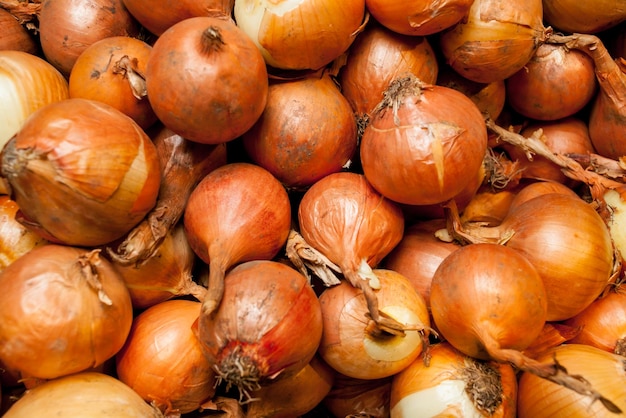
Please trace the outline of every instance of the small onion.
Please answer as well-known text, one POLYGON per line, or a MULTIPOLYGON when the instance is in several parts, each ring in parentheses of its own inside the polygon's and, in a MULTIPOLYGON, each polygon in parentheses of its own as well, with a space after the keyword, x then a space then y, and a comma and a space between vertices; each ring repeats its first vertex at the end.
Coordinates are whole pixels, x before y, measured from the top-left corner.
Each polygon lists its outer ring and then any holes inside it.
POLYGON ((168 300, 147 309, 135 317, 126 342, 116 356, 116 370, 118 378, 134 390, 145 400, 162 411, 166 415, 189 413, 200 408, 203 402, 213 397, 215 390, 216 377, 211 364, 206 360, 200 344, 192 328, 200 313, 200 302, 185 300, 168 300))
POLYGON ((93 372, 84 372, 55 379, 27 391, 7 412, 3 417, 10 418, 27 418, 43 416, 87 417, 94 418, 122 417, 131 418, 156 418, 163 417, 159 410, 149 405, 133 390, 117 379, 105 374, 93 372))
POLYGON ((209 362, 214 365, 220 383, 225 381, 227 390, 232 386, 238 388, 242 399, 247 399, 264 385, 297 374, 312 360, 318 348, 322 333, 322 314, 318 298, 304 275, 283 263, 267 260, 243 262, 231 270, 226 277, 227 285, 224 289, 223 301, 215 312, 209 315, 202 312, 197 323, 197 334, 209 362))
POLYGON ((50 379, 82 371, 101 364, 119 351, 127 338, 133 317, 131 300, 123 281, 110 263, 99 255, 100 250, 86 250, 73 247, 49 244, 34 249, 19 258, 0 273, 0 341, 0 357, 9 368, 34 377, 50 379))
POLYGON ((8 10, 0 8, 0 38, 0 50, 9 50, 22 51, 36 55, 39 51, 40 48, 38 38, 32 33, 8 10))
POLYGON ((123 236, 147 214, 156 203, 160 185, 160 169, 156 148, 148 136, 132 119, 113 107, 94 100, 71 98, 47 105, 31 115, 17 135, 10 140, 2 151, 1 170, 10 185, 13 198, 19 206, 26 225, 51 241, 80 246, 96 246, 106 244, 123 236))
POLYGON ((319 298, 323 319, 323 333, 318 351, 323 360, 341 374, 358 379, 378 379, 391 376, 399 372, 415 360, 424 350, 424 341, 429 332, 430 320, 425 302, 406 277, 391 270, 375 269, 374 273, 380 281, 380 289, 375 291, 380 312, 404 325, 405 329, 404 335, 393 335, 377 332, 371 328, 368 318, 368 305, 363 293, 345 281, 324 291, 319 298))
POLYGON ((339 2, 332 0, 300 0, 289 2, 280 1, 236 0, 234 6, 234 17, 238 25, 257 46, 268 65, 276 68, 297 70, 308 69, 320 69, 341 55, 347 50, 361 30, 365 15, 365 0, 347 0, 339 2))

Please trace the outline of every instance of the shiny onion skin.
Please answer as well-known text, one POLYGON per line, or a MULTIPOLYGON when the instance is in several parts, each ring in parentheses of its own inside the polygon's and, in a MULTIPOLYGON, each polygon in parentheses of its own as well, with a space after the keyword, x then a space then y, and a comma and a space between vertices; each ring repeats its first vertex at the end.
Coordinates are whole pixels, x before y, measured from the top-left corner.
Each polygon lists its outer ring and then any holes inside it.
POLYGON ((259 0, 236 0, 234 6, 234 18, 238 25, 255 43, 268 65, 275 68, 291 70, 320 69, 333 61, 348 49, 361 30, 366 18, 365 7, 365 0, 348 0, 340 2, 333 0, 297 0, 292 2, 259 0))
MULTIPOLYGON (((554 359, 571 373, 586 379, 597 391, 623 411, 626 411, 626 371, 624 367, 624 358, 619 356, 585 344, 562 344, 541 355, 538 360, 547 361, 554 359)), ((609 410, 600 398, 593 400, 528 373, 522 373, 519 379, 517 417, 523 418, 571 417, 575 418, 598 417, 615 417, 620 415, 609 410)))
POLYGON ((522 68, 530 60, 539 44, 544 40, 545 36, 542 18, 542 0, 526 0, 515 3, 508 2, 504 3, 498 0, 475 0, 472 5, 466 18, 448 30, 441 33, 440 40, 441 51, 447 63, 461 75, 473 81, 485 83, 506 79, 522 68))
POLYGON ((400 2, 396 2, 388 0, 366 0, 366 6, 372 17, 383 25, 396 33, 414 36, 421 36, 432 35, 448 28, 463 20, 474 0, 433 0, 427 1, 411 0, 400 2))
POLYGON ((18 204, 26 225, 47 239, 69 245, 94 246, 106 244, 123 236, 147 214, 155 204, 160 186, 160 169, 156 148, 146 133, 130 118, 111 106, 92 100, 72 98, 50 104, 40 109, 28 119, 18 134, 8 142, 1 154, 1 173, 11 186, 12 197, 18 204))
POLYGON ((20 129, 27 118, 34 112, 45 105, 68 98, 69 94, 68 82, 54 66, 38 56, 22 51, 7 50, 0 52, 0 90, 2 94, 0 102, 0 148, 4 146, 9 140, 20 129))
POLYGON ((155 123, 157 119, 146 96, 145 75, 146 65, 152 49, 150 45, 139 39, 126 36, 111 36, 96 42, 85 49, 78 57, 69 76, 69 96, 102 101, 114 107, 132 118, 144 130, 148 128, 155 123))
POLYGON ((268 75, 262 55, 248 36, 228 17, 215 17, 204 16, 185 19, 172 26, 160 36, 154 44, 146 69, 146 84, 148 97, 154 111, 164 125, 186 139, 202 143, 215 144, 231 141, 250 129, 260 116, 266 104, 268 89, 268 75))
POLYGON ((202 0, 162 1, 156 2, 148 0, 123 0, 124 4, 134 18, 154 35, 159 36, 166 30, 174 24, 191 17, 208 16, 230 16, 234 6, 234 0, 202 0))
POLYGON ((432 416, 474 417, 479 418, 487 416, 495 418, 516 418, 517 378, 514 368, 509 364, 476 360, 463 354, 444 341, 430 346, 428 362, 421 356, 392 378, 390 405, 392 418, 406 418, 432 416))
POLYGON ((509 207, 509 212, 514 211, 519 206, 536 197, 551 193, 559 193, 567 195, 573 198, 579 198, 575 191, 569 187, 561 183, 549 180, 541 181, 538 180, 524 185, 520 188, 511 201, 509 207))
POLYGON ((305 189, 326 175, 341 171, 343 167, 349 166, 357 148, 357 128, 352 108, 329 74, 325 73, 292 80, 270 81, 267 103, 262 115, 252 128, 242 135, 243 145, 250 158, 271 173, 289 189, 305 189))
POLYGON ((239 390, 241 399, 247 399, 264 384, 269 384, 298 373, 312 360, 318 348, 322 333, 322 313, 318 298, 304 275, 283 263, 267 260, 243 262, 227 273, 223 302, 212 316, 201 313, 197 323, 197 334, 209 362, 213 364, 218 376, 218 381, 226 384, 226 388, 233 386, 239 390))
POLYGON ((547 24, 560 31, 572 33, 597 33, 613 27, 626 20, 626 1, 622 0, 599 0, 587 1, 565 0, 543 0, 544 18, 547 24))
POLYGON ((146 403, 137 393, 119 380, 106 374, 95 372, 83 372, 52 380, 28 391, 7 411, 4 417, 9 418, 24 418, 44 416, 83 417, 98 418, 120 417, 131 418, 162 418, 160 411, 146 403))
POLYGON ((506 79, 506 85, 507 103, 519 114, 531 119, 543 121, 552 121, 572 116, 582 110, 596 94, 597 86, 593 60, 585 53, 575 50, 570 50, 563 45, 542 44, 538 46, 533 55, 524 67, 506 79))
POLYGON ((224 274, 238 263, 254 260, 269 260, 274 258, 285 245, 291 225, 291 205, 288 194, 279 181, 264 168, 250 163, 239 162, 227 164, 214 170, 202 179, 190 195, 185 210, 183 222, 188 241, 194 251, 202 261, 209 265, 208 292, 202 308, 205 315, 209 315, 219 306, 224 290, 224 274))
POLYGON ((339 82, 343 94, 348 100, 357 116, 370 118, 372 111, 383 98, 383 93, 394 79, 409 72, 413 73, 424 82, 434 84, 436 80, 439 66, 434 51, 428 38, 414 36, 402 35, 392 31, 379 24, 375 20, 370 20, 364 29, 355 40, 348 51, 345 64, 341 68, 339 74, 339 82))
POLYGON ((372 271, 382 260, 400 241, 404 232, 404 217, 399 207, 381 195, 371 186, 363 175, 350 172, 332 173, 318 181, 306 191, 301 200, 298 209, 298 222, 300 231, 306 242, 340 268, 345 279, 353 286, 363 291, 368 304, 370 316, 378 326, 386 325, 395 326, 399 324, 388 324, 378 311, 376 296, 373 290, 380 287, 379 280, 372 271))
POLYGON ((69 76, 77 58, 88 46, 102 39, 113 36, 135 36, 139 35, 140 26, 128 11, 121 0, 43 0, 38 16, 39 26, 39 37, 43 53, 47 61, 57 68, 66 78, 69 76))
POLYGON ((8 50, 21 51, 36 55, 40 49, 38 38, 32 33, 8 10, 0 9, 0 39, 0 50, 8 50))
POLYGON ((345 281, 327 289, 319 296, 323 320, 323 333, 318 352, 323 360, 339 373, 357 379, 379 379, 391 376, 399 372, 415 360, 424 350, 424 341, 429 333, 430 321, 428 310, 425 302, 406 277, 391 270, 375 269, 374 272, 380 281, 380 289, 375 291, 378 301, 379 310, 407 327, 404 335, 393 335, 382 333, 372 333, 369 326, 367 302, 362 292, 345 281))
POLYGON ((212 398, 215 393, 216 376, 211 365, 205 357, 200 344, 192 328, 200 313, 200 302, 182 299, 163 301, 143 311, 135 317, 127 339, 124 345, 116 355, 116 372, 119 379, 138 393, 146 402, 158 408, 166 415, 177 414, 185 414, 199 409, 202 403, 212 398))
POLYGON ((375 109, 370 123, 364 130, 360 147, 360 157, 365 177, 380 194, 396 202, 413 205, 427 205, 441 203, 459 194, 470 181, 479 174, 487 148, 487 132, 483 117, 474 102, 461 92, 447 87, 425 84, 411 74, 394 80, 385 93, 385 97, 375 109))
POLYGON ((74 247, 49 244, 31 250, 8 266, 0 275, 0 342, 0 357, 9 369, 19 371, 23 374, 44 379, 51 379, 85 370, 91 367, 100 365, 119 351, 127 338, 133 317, 131 300, 123 281, 110 263, 99 255, 99 250, 87 250, 74 247))

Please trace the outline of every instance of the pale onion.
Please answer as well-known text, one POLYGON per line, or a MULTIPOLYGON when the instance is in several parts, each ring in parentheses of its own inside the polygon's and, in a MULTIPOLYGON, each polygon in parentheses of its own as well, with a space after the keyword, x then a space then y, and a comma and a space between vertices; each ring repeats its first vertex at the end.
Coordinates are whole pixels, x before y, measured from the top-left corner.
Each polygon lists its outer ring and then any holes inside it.
POLYGON ((5 413, 4 418, 28 418, 46 416, 81 417, 98 418, 121 417, 130 418, 156 418, 163 417, 159 410, 149 405, 132 389, 117 379, 106 374, 91 372, 85 372, 54 379, 28 391, 5 413))
POLYGON ((166 415, 189 413, 200 408, 201 404, 214 396, 216 388, 216 376, 212 366, 205 357, 200 344, 192 328, 200 313, 200 302, 188 300, 178 299, 165 301, 148 308, 135 317, 127 339, 124 345, 116 355, 116 372, 119 379, 138 393, 145 401, 158 408, 166 415))
POLYGON ((1 172, 11 186, 11 197, 18 203, 26 225, 49 240, 70 245, 85 246, 103 245, 120 238, 143 219, 156 203, 161 181, 159 162, 155 146, 146 133, 129 117, 109 105, 93 100, 70 98, 47 105, 35 112, 3 149, 1 157, 1 172))
POLYGON ((392 376, 386 378, 376 379, 357 379, 337 373, 335 379, 333 386, 330 392, 324 399, 322 403, 335 417, 353 417, 389 418, 389 407, 391 384, 392 376))
POLYGON ((539 357, 539 361, 548 361, 555 360, 571 374, 579 376, 588 381, 604 398, 592 398, 578 394, 553 383, 537 377, 529 373, 523 373, 519 380, 517 417, 524 418, 569 417, 574 418, 601 417, 612 417, 619 416, 619 410, 626 411, 626 371, 623 357, 583 344, 565 344, 558 346, 539 357), (613 404, 609 405, 607 401, 613 404))
POLYGON ((526 0, 514 3, 497 0, 475 0, 472 5, 466 18, 448 30, 441 33, 440 40, 441 51, 448 64, 461 75, 476 82, 488 83, 499 80, 504 80, 522 68, 530 59, 538 46, 546 38, 542 20, 542 0, 526 0))
POLYGON ((318 69, 328 64, 346 51, 361 30, 365 17, 365 0, 347 0, 339 2, 335 0, 305 0, 285 1, 257 0, 236 0, 234 7, 234 17, 237 24, 256 44, 268 65, 276 68, 297 70, 304 69, 318 69))
POLYGON ((368 318, 368 302, 360 290, 343 281, 338 285, 326 289, 319 297, 323 318, 323 333, 318 352, 324 361, 341 374, 358 379, 378 379, 394 375, 409 365, 422 353, 430 328, 430 319, 426 303, 408 279, 399 273, 385 269, 374 269, 374 273, 380 282, 380 289, 374 291, 378 301, 378 308, 381 314, 394 319, 404 326, 404 333, 400 335, 392 335, 378 330, 372 327, 368 318))
POLYGON ((463 354, 446 342, 441 342, 430 347, 427 359, 422 356, 392 378, 390 405, 392 418, 405 418, 433 416, 461 416, 465 418, 482 418, 486 416, 497 418, 514 418, 516 414, 517 392, 517 378, 514 369, 510 364, 476 360, 463 354))
POLYGON ((594 33, 601 32, 617 25, 626 19, 626 1, 622 0, 589 0, 585 1, 571 0, 543 0, 544 18, 547 24, 563 32, 594 33))
POLYGON ((100 256, 100 250, 89 250, 61 245, 47 244, 32 250, 15 261, 0 273, 0 340, 0 357, 9 368, 37 378, 50 379, 82 371, 101 364, 116 354, 122 347, 130 330, 133 312, 130 297, 122 279, 109 262, 100 256))
POLYGON ((4 146, 12 136, 16 134, 23 124, 27 117, 40 108, 47 104, 69 98, 68 82, 56 68, 40 57, 23 51, 6 50, 0 52, 0 148, 4 146))

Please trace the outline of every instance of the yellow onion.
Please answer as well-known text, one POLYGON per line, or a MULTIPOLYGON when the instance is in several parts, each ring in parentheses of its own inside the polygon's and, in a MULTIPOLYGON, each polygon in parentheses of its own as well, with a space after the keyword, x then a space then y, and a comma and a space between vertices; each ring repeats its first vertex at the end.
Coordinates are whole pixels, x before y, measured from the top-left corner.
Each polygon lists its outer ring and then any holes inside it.
POLYGON ((569 0, 543 0, 544 19, 546 23, 563 32, 578 33, 595 33, 603 31, 615 26, 626 20, 626 1, 622 0, 589 0, 585 1, 569 0))
POLYGON ((275 68, 296 70, 307 69, 318 69, 328 64, 346 51, 361 30, 365 15, 365 0, 348 0, 339 2, 335 0, 308 0, 286 1, 254 0, 237 0, 234 6, 234 17, 238 25, 256 44, 268 65, 275 68))
POLYGON ((561 183, 549 180, 541 181, 539 180, 523 185, 510 201, 509 211, 514 211, 519 206, 536 197, 551 193, 561 193, 575 198, 579 197, 573 189, 561 183))
POLYGON ((40 48, 38 40, 33 32, 30 32, 19 17, 12 14, 10 10, 0 8, 0 50, 14 50, 27 52, 36 55, 39 51, 40 48))
POLYGON ((63 377, 49 381, 35 388, 28 390, 7 412, 3 417, 10 418, 28 418, 45 416, 85 417, 96 418, 115 417, 138 418, 156 418, 163 417, 159 410, 149 405, 132 389, 117 379, 105 374, 93 372, 84 372, 63 377))
POLYGON ((542 20, 542 0, 526 0, 516 3, 497 0, 475 0, 472 5, 466 18, 448 30, 441 33, 440 44, 442 53, 449 65, 461 75, 473 81, 485 83, 506 79, 522 68, 530 59, 538 46, 546 38, 542 20))
POLYGON ((7 50, 0 52, 0 148, 4 146, 8 141, 22 126, 27 117, 40 108, 47 104, 69 98, 68 82, 56 68, 43 59, 35 55, 22 51, 7 50))
POLYGON ((11 187, 12 197, 19 205, 25 224, 51 241, 80 246, 96 246, 106 244, 121 237, 144 218, 156 203, 161 179, 158 156, 154 145, 148 136, 132 119, 113 107, 94 100, 71 98, 49 104, 35 112, 3 149, 1 170, 11 187))
POLYGON ((579 376, 589 382, 598 392, 602 394, 603 398, 592 398, 578 394, 561 386, 537 377, 529 373, 523 373, 519 380, 517 417, 522 418, 569 417, 575 418, 598 417, 616 417, 619 410, 626 411, 626 371, 624 367, 624 358, 619 356, 591 346, 582 344, 562 344, 541 355, 538 360, 546 361, 555 360, 570 373, 579 376))
POLYGON ((324 399, 322 403, 335 417, 360 417, 383 418, 389 417, 389 407, 391 384, 392 376, 386 378, 376 379, 357 379, 337 373, 335 379, 333 386, 330 392, 324 399))
POLYGON ((421 356, 392 378, 390 406, 392 418, 405 418, 435 416, 481 417, 486 416, 497 418, 514 418, 516 414, 517 390, 517 379, 514 368, 509 364, 477 360, 463 354, 446 342, 441 342, 430 347, 427 360, 421 356))

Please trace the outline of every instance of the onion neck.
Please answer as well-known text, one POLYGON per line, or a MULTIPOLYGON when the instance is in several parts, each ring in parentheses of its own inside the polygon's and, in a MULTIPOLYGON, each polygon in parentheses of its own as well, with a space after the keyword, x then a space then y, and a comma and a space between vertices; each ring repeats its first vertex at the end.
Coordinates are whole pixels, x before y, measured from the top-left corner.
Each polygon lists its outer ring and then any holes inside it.
POLYGON ((210 55, 221 50, 225 44, 222 36, 221 31, 217 26, 211 25, 203 31, 200 39, 201 43, 201 51, 206 55, 210 55))
POLYGON ((72 266, 72 272, 74 277, 80 277, 80 279, 86 281, 90 287, 96 292, 101 303, 110 307, 113 303, 104 290, 100 280, 97 266, 100 262, 100 249, 96 249, 80 256, 72 266))

